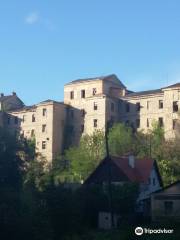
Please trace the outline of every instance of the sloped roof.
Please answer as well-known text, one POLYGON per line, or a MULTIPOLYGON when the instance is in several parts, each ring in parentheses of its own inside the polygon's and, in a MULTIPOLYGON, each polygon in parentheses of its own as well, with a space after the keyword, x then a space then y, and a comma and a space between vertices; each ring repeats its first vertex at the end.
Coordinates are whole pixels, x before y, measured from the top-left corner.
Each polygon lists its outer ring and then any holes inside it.
POLYGON ((180 87, 180 83, 177 83, 173 84, 163 88, 164 89, 169 88, 173 88, 180 87))
POLYGON ((106 76, 102 76, 91 78, 79 79, 69 82, 71 83, 64 84, 67 85, 72 84, 79 83, 87 81, 94 81, 99 80, 108 81, 112 81, 118 85, 124 88, 126 88, 125 86, 118 78, 115 74, 111 74, 106 76))
MULTIPOLYGON (((133 159, 135 160, 135 165, 133 169, 129 164, 129 157, 127 156, 123 156, 119 157, 111 156, 111 162, 115 164, 118 168, 120 173, 122 173, 132 182, 145 183, 149 180, 148 179, 150 176, 153 166, 154 166, 158 176, 161 186, 163 185, 162 182, 157 165, 156 161, 152 159, 148 158, 139 159, 137 158, 133 159)), ((88 178, 85 182, 90 183, 92 178, 94 178, 99 169, 107 159, 106 157, 104 160, 102 160, 98 167, 95 170, 88 178)))
POLYGON ((162 93, 162 89, 157 89, 153 90, 143 91, 137 92, 133 92, 129 93, 124 97, 128 97, 139 96, 146 95, 157 94, 162 93))

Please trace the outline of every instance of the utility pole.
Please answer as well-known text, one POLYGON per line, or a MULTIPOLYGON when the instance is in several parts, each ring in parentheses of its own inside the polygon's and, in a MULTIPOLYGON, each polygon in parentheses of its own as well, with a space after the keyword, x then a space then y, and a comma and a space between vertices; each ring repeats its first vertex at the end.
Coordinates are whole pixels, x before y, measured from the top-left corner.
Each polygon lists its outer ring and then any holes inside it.
POLYGON ((109 122, 107 122, 106 126, 105 135, 106 151, 106 160, 107 164, 108 182, 108 190, 109 204, 109 208, 111 220, 111 228, 115 227, 114 226, 114 218, 113 207, 112 190, 112 181, 111 164, 111 160, 109 152, 108 138, 109 126, 109 122))

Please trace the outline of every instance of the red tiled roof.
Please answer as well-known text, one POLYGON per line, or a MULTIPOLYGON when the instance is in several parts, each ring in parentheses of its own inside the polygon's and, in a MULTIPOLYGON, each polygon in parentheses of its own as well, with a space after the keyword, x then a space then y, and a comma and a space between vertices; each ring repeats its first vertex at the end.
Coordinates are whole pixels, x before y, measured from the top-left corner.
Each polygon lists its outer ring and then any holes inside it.
POLYGON ((151 172, 154 162, 154 160, 146 158, 144 159, 139 159, 135 158, 135 165, 133 169, 129 164, 129 158, 125 156, 126 157, 111 157, 111 159, 118 167, 129 179, 130 181, 137 182, 147 182, 151 172))

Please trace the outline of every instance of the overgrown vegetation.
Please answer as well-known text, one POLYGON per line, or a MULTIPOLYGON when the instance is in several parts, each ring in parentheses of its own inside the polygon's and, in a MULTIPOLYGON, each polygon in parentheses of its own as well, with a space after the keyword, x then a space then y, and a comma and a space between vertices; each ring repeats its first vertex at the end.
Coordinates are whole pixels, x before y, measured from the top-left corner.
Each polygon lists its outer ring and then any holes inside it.
MULTIPOLYGON (((29 239, 33 240, 79 239, 97 239, 93 232, 97 228, 98 211, 109 211, 109 202, 108 193, 105 187, 98 186, 90 187, 83 187, 79 188, 79 185, 69 183, 79 183, 85 179, 97 166, 106 154, 105 149, 104 133, 98 130, 91 136, 86 135, 82 137, 78 147, 72 147, 66 150, 64 155, 54 159, 52 166, 47 165, 45 159, 35 153, 35 140, 31 141, 22 139, 18 140, 3 129, 0 129, 0 231, 2 239, 29 239)), ((146 134, 142 132, 133 133, 130 127, 120 124, 116 124, 110 129, 108 138, 111 154, 116 155, 125 154, 129 152, 141 157, 151 157, 157 160, 165 185, 180 179, 180 152, 178 134, 174 140, 168 141, 164 139, 164 130, 154 123, 153 129, 146 134)), ((114 210, 124 216, 128 216, 133 212, 135 200, 137 196, 137 186, 132 184, 119 187, 113 187, 113 204, 114 210)), ((112 233, 113 239, 119 238, 123 234, 128 238, 129 234, 121 232, 112 233)), ((99 239, 107 239, 109 235, 98 233, 99 239)))

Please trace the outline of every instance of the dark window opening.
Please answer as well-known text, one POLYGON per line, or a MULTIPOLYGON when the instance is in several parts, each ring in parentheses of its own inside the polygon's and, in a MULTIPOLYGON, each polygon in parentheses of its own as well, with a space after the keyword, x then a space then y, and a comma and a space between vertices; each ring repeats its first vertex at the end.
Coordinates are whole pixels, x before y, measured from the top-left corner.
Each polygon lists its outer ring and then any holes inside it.
POLYGON ((81 90, 81 98, 85 98, 85 90, 81 90))
POLYGON ((178 103, 179 102, 175 101, 173 103, 173 112, 178 112, 178 103))
POLYGON ((177 125, 177 119, 173 119, 173 129, 174 131, 177 125))
POLYGON ((34 137, 35 135, 35 130, 33 128, 31 131, 31 137, 34 137))
POLYGON ((97 89, 95 88, 93 88, 93 96, 96 95, 97 91, 97 89))
POLYGON ((84 131, 84 124, 82 124, 81 127, 81 133, 85 132, 84 131))
POLYGON ((139 112, 141 107, 140 104, 140 102, 137 102, 136 105, 136 111, 139 112))
POLYGON ((42 141, 42 149, 46 149, 46 141, 42 141))
POLYGON ((97 110, 98 108, 97 102, 94 102, 94 110, 97 110))
POLYGON ((71 91, 70 94, 70 99, 74 99, 74 91, 71 91))
POLYGON ((147 119, 147 126, 149 129, 149 119, 147 119))
POLYGON ((96 119, 93 120, 94 126, 96 128, 97 128, 97 124, 98 120, 96 119))
POLYGON ((42 131, 43 133, 46 132, 46 124, 43 124, 42 127, 42 131))
POLYGON ((161 116, 159 119, 159 126, 162 127, 164 126, 163 118, 161 116))
POLYGON ((46 116, 47 114, 47 109, 45 108, 43 108, 42 113, 43 116, 46 116))
POLYGON ((34 113, 32 116, 32 122, 35 122, 36 120, 34 113))
POLYGON ((163 109, 163 100, 159 100, 159 109, 163 109))

